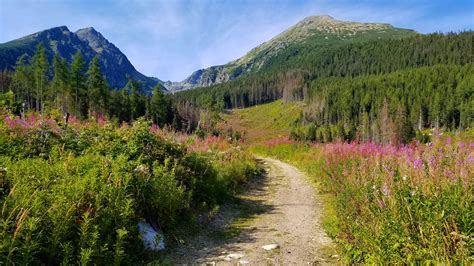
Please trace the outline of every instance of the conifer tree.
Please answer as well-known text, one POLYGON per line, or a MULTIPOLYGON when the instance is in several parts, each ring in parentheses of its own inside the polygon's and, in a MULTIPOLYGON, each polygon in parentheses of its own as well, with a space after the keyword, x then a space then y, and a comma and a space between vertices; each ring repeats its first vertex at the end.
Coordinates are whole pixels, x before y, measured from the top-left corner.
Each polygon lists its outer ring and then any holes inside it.
POLYGON ((150 108, 151 108, 150 112, 153 122, 161 126, 166 122, 166 109, 164 95, 161 89, 161 87, 159 84, 153 88, 153 94, 150 101, 150 108))
POLYGON ((10 83, 10 88, 15 94, 17 100, 22 101, 24 109, 28 109, 33 108, 32 87, 33 89, 34 83, 32 69, 30 65, 28 65, 27 59, 27 55, 23 53, 18 59, 15 66, 15 71, 13 75, 11 85, 10 83))
POLYGON ((145 115, 145 102, 141 94, 141 82, 138 81, 133 79, 134 78, 129 78, 129 80, 126 86, 128 87, 130 95, 130 101, 131 113, 130 120, 134 120, 144 115, 145 115))
POLYGON ((87 77, 86 84, 89 106, 89 113, 95 112, 98 115, 104 114, 108 99, 108 87, 105 78, 102 74, 100 69, 98 56, 95 56, 91 62, 89 68, 87 72, 87 77))
POLYGON ((67 61, 63 58, 57 53, 56 53, 53 59, 53 77, 51 87, 51 99, 56 102, 56 105, 60 108, 62 112, 70 112, 70 93, 69 84, 70 80, 69 75, 69 67, 67 61))
POLYGON ((74 99, 74 109, 76 114, 80 115, 82 110, 84 113, 86 109, 87 111, 86 104, 87 103, 86 98, 87 96, 85 92, 85 78, 86 64, 82 56, 82 53, 78 50, 74 55, 71 65, 70 82, 72 89, 72 95, 74 99))
POLYGON ((36 111, 43 111, 44 104, 43 99, 44 101, 44 92, 46 88, 48 81, 47 73, 48 69, 48 62, 46 53, 44 45, 41 43, 37 45, 36 53, 33 58, 33 66, 35 85, 35 93, 36 103, 35 107, 36 111))

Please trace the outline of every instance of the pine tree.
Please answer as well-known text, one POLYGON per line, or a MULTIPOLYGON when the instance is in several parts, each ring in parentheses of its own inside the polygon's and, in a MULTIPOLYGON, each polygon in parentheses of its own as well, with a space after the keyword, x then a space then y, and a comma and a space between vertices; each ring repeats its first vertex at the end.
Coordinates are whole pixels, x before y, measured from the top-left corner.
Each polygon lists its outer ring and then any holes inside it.
POLYGON ((134 78, 129 78, 129 80, 126 86, 129 88, 130 94, 131 118, 130 116, 130 118, 132 121, 144 115, 145 115, 145 102, 142 97, 141 94, 141 82, 138 81, 133 79, 134 78))
POLYGON ((74 55, 71 65, 70 82, 72 88, 72 92, 74 100, 74 108, 77 115, 81 114, 81 108, 83 113, 87 110, 86 103, 87 103, 86 98, 86 94, 84 90, 85 86, 85 78, 86 64, 84 60, 80 51, 78 50, 74 55))
POLYGON ((415 137, 415 132, 413 126, 413 125, 408 117, 406 107, 401 104, 399 104, 397 109, 396 124, 396 128, 395 132, 396 136, 396 139, 394 144, 398 145, 401 144, 406 144, 415 137))
POLYGON ((51 89, 51 98, 55 101, 56 105, 60 108, 62 112, 70 112, 70 95, 69 84, 70 80, 69 75, 69 67, 67 61, 63 58, 57 53, 56 53, 53 59, 53 77, 51 89))
POLYGON ((153 94, 151 98, 150 105, 151 111, 150 109, 150 114, 152 117, 153 122, 161 126, 166 122, 166 109, 164 95, 161 89, 161 87, 159 84, 155 86, 153 90, 153 94))
POLYGON ((10 89, 14 92, 17 99, 23 102, 23 108, 28 109, 33 108, 33 103, 32 92, 31 90, 34 84, 33 74, 32 71, 32 67, 28 65, 27 60, 27 55, 25 54, 20 56, 17 61, 15 67, 15 71, 12 78, 12 81, 10 85, 10 89))
POLYGON ((96 55, 91 62, 89 68, 87 72, 87 79, 86 84, 87 92, 89 103, 89 113, 95 112, 98 115, 102 115, 105 113, 105 109, 107 105, 108 97, 108 87, 105 79, 101 72, 99 64, 99 59, 96 55))
POLYGON ((391 118, 390 120, 389 105, 387 99, 385 98, 379 114, 378 116, 379 120, 380 130, 380 138, 382 143, 390 143, 392 140, 393 128, 391 118))
POLYGON ((35 92, 36 104, 35 109, 42 112, 44 107, 44 93, 48 80, 47 74, 48 68, 48 62, 44 45, 41 43, 37 45, 36 53, 33 58, 33 66, 35 85, 35 92))

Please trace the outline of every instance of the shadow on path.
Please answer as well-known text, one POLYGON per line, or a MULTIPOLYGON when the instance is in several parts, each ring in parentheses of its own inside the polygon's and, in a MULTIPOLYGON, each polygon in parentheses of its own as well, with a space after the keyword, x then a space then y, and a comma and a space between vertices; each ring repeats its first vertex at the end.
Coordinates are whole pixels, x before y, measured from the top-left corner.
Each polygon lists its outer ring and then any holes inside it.
MULTIPOLYGON (((224 204, 223 204, 218 212, 197 234, 183 239, 183 243, 175 243, 163 254, 165 258, 162 262, 174 264, 196 264, 210 262, 225 259, 225 256, 230 253, 239 253, 243 252, 240 247, 246 243, 252 243, 256 241, 254 236, 256 231, 270 231, 273 229, 266 227, 252 227, 252 222, 260 216, 264 214, 268 214, 275 211, 275 206, 269 204, 267 199, 271 196, 272 191, 272 187, 269 183, 268 169, 260 176, 254 178, 242 188, 242 193, 234 197, 224 204)), ((264 164, 263 160, 259 160, 259 163, 264 164)))

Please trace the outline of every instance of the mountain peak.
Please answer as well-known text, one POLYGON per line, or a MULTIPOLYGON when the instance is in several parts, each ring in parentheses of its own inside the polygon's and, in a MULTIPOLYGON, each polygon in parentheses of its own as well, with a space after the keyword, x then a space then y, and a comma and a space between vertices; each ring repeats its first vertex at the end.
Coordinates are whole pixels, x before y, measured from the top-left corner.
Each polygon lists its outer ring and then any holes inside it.
POLYGON ((86 28, 80 29, 75 32, 75 33, 78 37, 80 39, 88 43, 91 48, 96 52, 100 54, 105 50, 103 49, 115 48, 101 33, 97 31, 92 27, 88 27, 86 28))
POLYGON ((382 30, 386 29, 393 28, 390 24, 382 23, 374 23, 358 22, 338 20, 328 15, 322 15, 318 16, 313 16, 307 17, 302 20, 288 30, 294 30, 303 31, 305 34, 308 31, 316 31, 324 33, 324 32, 328 33, 345 32, 351 31, 352 32, 374 30, 382 30))
POLYGON ((76 31, 75 34, 79 36, 82 39, 97 39, 106 40, 106 38, 99 32, 94 28, 92 27, 86 27, 88 28, 83 28, 76 31))
POLYGON ((64 32, 70 32, 67 26, 63 25, 61 26, 60 26, 50 29, 51 30, 56 29, 60 30, 64 32))
POLYGON ((399 29, 385 23, 376 23, 358 22, 338 20, 328 15, 308 16, 278 35, 256 47, 243 56, 224 65, 215 66, 194 72, 194 73, 182 82, 171 84, 170 88, 178 90, 183 89, 187 89, 200 86, 204 87, 234 79, 244 74, 258 71, 264 67, 272 67, 272 59, 277 58, 281 55, 281 58, 297 57, 302 52, 302 48, 310 50, 336 45, 360 42, 384 38, 398 38, 406 36, 412 36, 415 32, 411 30, 399 29), (288 47, 293 47, 293 50, 287 50, 288 47))
POLYGON ((315 21, 334 20, 334 18, 332 16, 328 15, 317 15, 315 16, 309 16, 303 19, 302 21, 315 21))
POLYGON ((127 58, 115 45, 110 42, 100 33, 92 27, 80 29, 75 32, 71 32, 66 26, 60 26, 34 33, 16 40, 11 41, 0 45, 0 70, 13 68, 18 57, 25 53, 31 57, 34 53, 38 44, 41 43, 44 45, 48 59, 51 61, 56 53, 71 62, 75 53, 79 50, 86 62, 90 62, 95 56, 99 55, 99 61, 102 72, 107 78, 108 84, 115 88, 122 88, 128 81, 127 75, 137 80, 145 81, 144 90, 148 91, 160 81, 154 78, 148 77, 137 71, 127 58))
POLYGON ((101 34, 93 27, 85 27, 87 28, 78 29, 76 32, 76 34, 79 33, 84 33, 97 34, 101 34))
POLYGON ((41 38, 47 38, 47 36, 54 36, 67 35, 71 33, 68 28, 69 27, 62 25, 64 26, 60 26, 54 27, 44 30, 25 36, 21 38, 18 39, 22 40, 31 39, 40 37, 41 38))

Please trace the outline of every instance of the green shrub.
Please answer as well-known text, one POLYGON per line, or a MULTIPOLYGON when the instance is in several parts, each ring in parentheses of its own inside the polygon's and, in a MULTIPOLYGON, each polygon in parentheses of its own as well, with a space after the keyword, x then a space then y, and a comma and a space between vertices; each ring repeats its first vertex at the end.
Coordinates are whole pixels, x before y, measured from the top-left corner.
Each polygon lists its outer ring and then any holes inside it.
POLYGON ((20 128, 0 127, 0 205, 2 213, 0 221, 0 261, 24 264, 111 264, 129 264, 143 261, 143 246, 140 239, 137 224, 144 220, 157 225, 166 232, 173 229, 179 219, 195 207, 212 206, 233 193, 237 185, 246 180, 255 170, 256 162, 248 156, 244 161, 225 157, 218 151, 209 153, 191 152, 184 146, 153 133, 150 129, 151 124, 143 120, 138 120, 129 127, 118 128, 108 124, 102 126, 96 124, 74 127, 70 127, 66 130, 55 128, 20 128))

